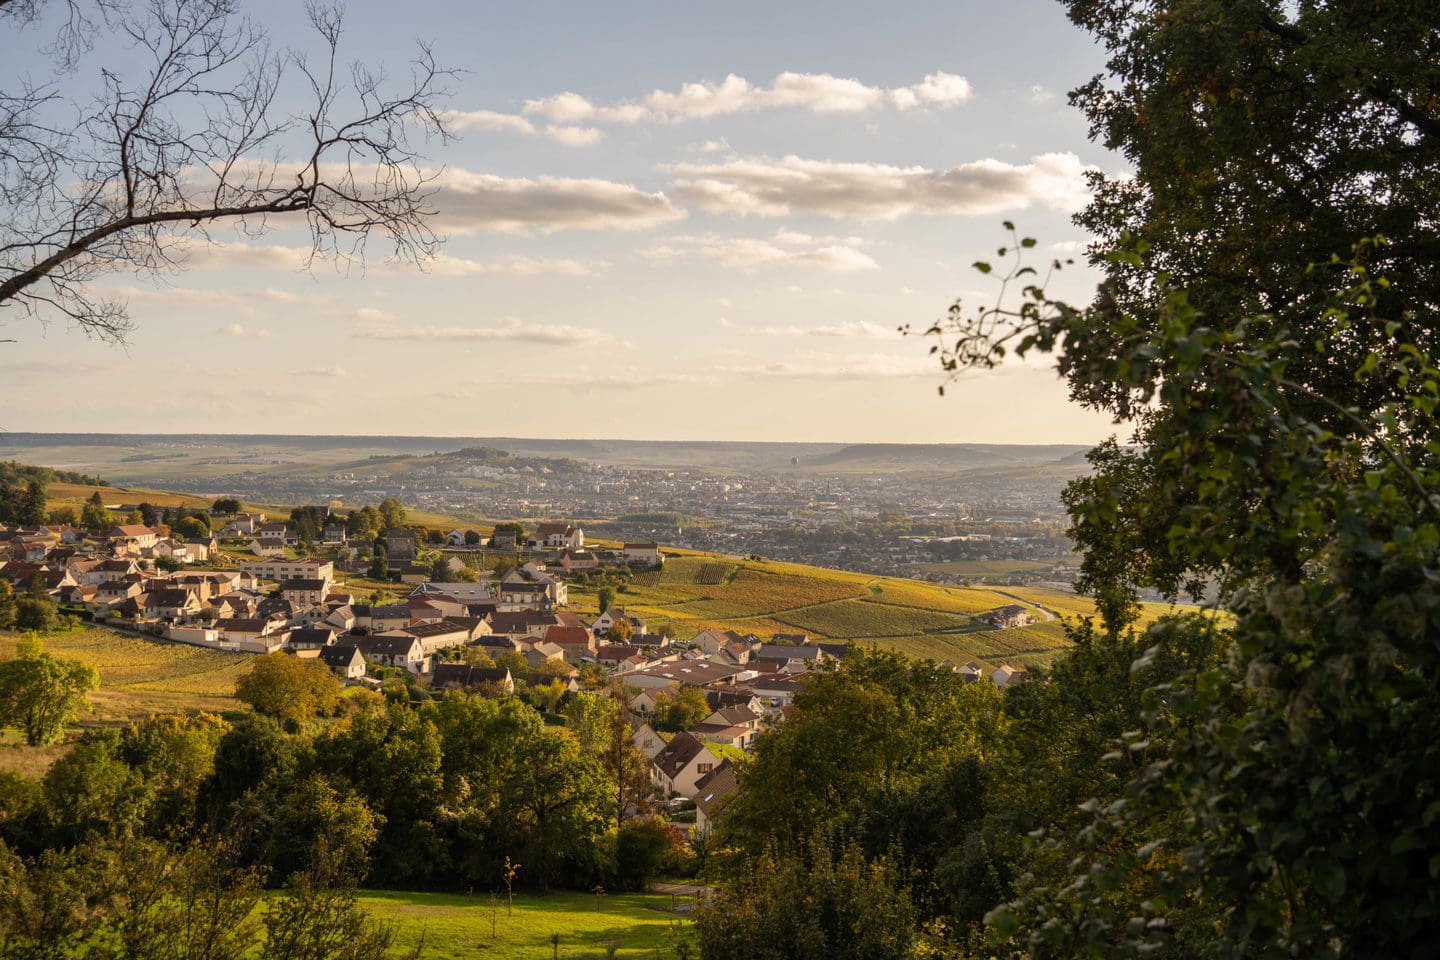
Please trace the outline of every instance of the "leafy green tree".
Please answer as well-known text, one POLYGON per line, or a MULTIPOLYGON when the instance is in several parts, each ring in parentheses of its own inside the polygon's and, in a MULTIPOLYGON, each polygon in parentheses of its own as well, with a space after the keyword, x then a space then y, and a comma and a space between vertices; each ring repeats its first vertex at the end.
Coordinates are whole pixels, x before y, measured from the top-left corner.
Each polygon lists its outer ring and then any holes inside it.
MULTIPOLYGON (((88 707, 87 693, 98 687, 98 674, 93 667, 81 661, 60 659, 46 653, 37 652, 0 663, 0 726, 18 727, 32 746, 54 742, 62 736, 65 727, 81 709, 88 707)), ((21 598, 18 604, 22 606, 32 598, 21 598)))
POLYGON ((605 586, 597 589, 597 606, 600 613, 602 614, 613 607, 615 599, 615 592, 613 587, 605 586))
POLYGON ((139 772, 156 795, 156 801, 152 812, 153 824, 162 828, 179 829, 196 822, 198 815, 197 804, 202 785, 214 768, 216 751, 229 726, 219 716, 202 712, 191 716, 155 715, 131 725, 120 734, 119 755, 133 769, 139 772))
POLYGON ((42 781, 52 845, 61 846, 77 843, 92 835, 107 837, 134 836, 142 831, 156 797, 142 773, 129 766, 121 755, 119 737, 115 731, 93 731, 86 733, 75 747, 51 765, 42 781))
POLYGON ((437 556, 432 562, 430 567, 429 576, 432 581, 438 583, 452 582, 455 578, 450 566, 448 559, 443 556, 437 556))
POLYGON ((212 505, 211 509, 214 514, 228 516, 232 516, 239 513, 242 508, 241 502, 238 498, 230 497, 223 497, 215 500, 212 505))
POLYGON ((1096 132, 1128 156, 1133 177, 1096 180, 1097 196, 1079 220, 1099 237, 1093 253, 1107 280, 1088 309, 1053 302, 1031 287, 1022 305, 982 312, 950 329, 945 363, 991 365, 1006 350, 1052 349, 1076 399, 1135 424, 1135 435, 1097 449, 1094 472, 1067 493, 1074 537, 1085 553, 1082 584, 1099 598, 1106 628, 1117 633, 1134 617, 1138 589, 1215 594, 1233 624, 1234 653, 1157 683, 1144 695, 1144 724, 1111 762, 1134 763, 1122 803, 1095 803, 1086 827, 1060 841, 1071 876, 1031 887, 991 918, 1014 950, 1032 955, 1402 956, 1426 954, 1440 905, 1429 853, 1440 846, 1440 822, 1426 812, 1430 787, 1440 775, 1440 717, 1433 694, 1440 663, 1431 572, 1440 564, 1440 494, 1436 304, 1440 302, 1435 199, 1440 178, 1440 78, 1434 59, 1435 11, 1427 6, 1270 3, 1110 5, 1073 0, 1070 15, 1107 47, 1110 73, 1076 92, 1096 132), (1182 932, 1202 924, 1204 939, 1185 944, 1182 932))
POLYGON ((855 843, 846 845, 836 852, 822 839, 808 840, 795 856, 779 857, 768 851, 755 863, 756 868, 722 887, 713 902, 697 911, 695 922, 701 936, 701 956, 706 960, 729 960, 740 957, 775 960, 898 960, 909 957, 917 935, 915 912, 897 869, 883 858, 868 861, 855 843))
POLYGON ((378 512, 384 527, 388 528, 400 526, 406 520, 406 510, 399 500, 392 497, 383 499, 378 508, 378 512))
POLYGON ((273 653, 256 657, 251 670, 238 679, 234 696, 259 712, 286 721, 297 722, 333 712, 338 702, 341 686, 339 681, 322 662, 316 659, 303 659, 281 653, 273 653))
POLYGON ((466 545, 471 546, 478 545, 482 539, 478 531, 472 530, 466 530, 464 534, 464 541, 466 545))
POLYGON ((712 712, 705 696, 697 687, 683 686, 673 695, 661 695, 657 700, 653 715, 653 722, 656 728, 671 731, 684 730, 702 721, 712 712))
POLYGON ((0 579, 0 629, 10 629, 14 627, 16 614, 14 597, 12 588, 7 580, 0 579))
POLYGON ((388 561, 382 547, 377 547, 377 551, 371 560, 367 570, 367 575, 370 579, 384 581, 389 579, 388 561))
POLYGON ((31 477, 27 483, 26 490, 16 517, 18 522, 25 525, 40 525, 45 523, 47 515, 46 502, 46 483, 39 477, 31 477))
POLYGON ((109 511, 105 507, 98 491, 95 491, 87 500, 81 514, 80 525, 86 529, 98 532, 108 530, 113 524, 109 511))

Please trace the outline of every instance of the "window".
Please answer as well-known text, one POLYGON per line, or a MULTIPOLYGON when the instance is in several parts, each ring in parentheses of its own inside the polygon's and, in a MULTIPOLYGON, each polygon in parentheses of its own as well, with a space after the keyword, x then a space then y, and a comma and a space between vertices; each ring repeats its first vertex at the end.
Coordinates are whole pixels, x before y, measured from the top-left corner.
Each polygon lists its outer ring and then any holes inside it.
POLYGON ((697 772, 700 774, 705 774, 711 772, 712 766, 714 765, 707 763, 701 763, 697 765, 697 772))

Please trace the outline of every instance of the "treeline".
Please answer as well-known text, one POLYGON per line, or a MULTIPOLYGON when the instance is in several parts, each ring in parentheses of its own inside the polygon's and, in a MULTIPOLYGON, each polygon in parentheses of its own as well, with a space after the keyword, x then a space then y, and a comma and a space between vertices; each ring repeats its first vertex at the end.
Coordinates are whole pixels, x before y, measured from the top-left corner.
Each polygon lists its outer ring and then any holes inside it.
MULTIPOLYGON (((121 730, 89 731, 37 781, 12 773, 0 773, 0 857, 37 868, 78 851, 137 838, 181 847, 224 836, 229 861, 278 885, 293 876, 342 876, 369 886, 407 889, 502 890, 505 860, 519 865, 515 888, 634 889, 681 853, 680 835, 646 816, 649 794, 648 763, 635 751, 615 701, 592 694, 576 695, 566 708, 564 726, 549 726, 533 707, 512 696, 489 698, 456 692, 425 703, 390 702, 378 695, 308 698, 307 719, 249 714, 232 723, 212 715, 156 716, 121 730)), ((283 716, 298 696, 274 698, 283 716)), ((339 685, 317 662, 309 661, 331 688, 339 685)))
MULTIPOLYGON (((1067 866, 1089 841, 1094 809, 1120 800, 1147 746, 1125 749, 1124 739, 1164 708, 1146 697, 1146 690, 1217 663, 1226 649, 1223 633, 1201 616, 1174 619, 1151 637, 1105 635, 1083 626, 1071 630, 1076 647, 1050 674, 1001 692, 990 682, 967 683, 948 667, 880 651, 857 652, 835 669, 815 673, 796 698, 793 718, 757 739, 752 760, 741 768, 740 790, 721 811, 712 860, 719 865, 720 896, 698 919, 706 958, 817 957, 993 956, 984 923, 1036 891, 1068 882, 1067 866)), ((1105 892, 1113 912, 1154 893, 1137 872, 1105 892)), ((1207 936, 1200 915, 1178 938, 1173 956, 1186 956, 1187 938, 1207 936)), ((1131 835, 1104 841, 1141 846, 1151 838, 1148 824, 1131 835)))

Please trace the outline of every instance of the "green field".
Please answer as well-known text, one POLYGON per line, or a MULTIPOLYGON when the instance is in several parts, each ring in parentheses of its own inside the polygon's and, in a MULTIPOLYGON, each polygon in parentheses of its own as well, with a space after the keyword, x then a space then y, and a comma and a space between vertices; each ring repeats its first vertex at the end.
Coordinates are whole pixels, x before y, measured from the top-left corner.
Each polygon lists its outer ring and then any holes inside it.
POLYGON ((360 905, 375 918, 396 924, 397 948, 408 949, 423 941, 425 960, 455 960, 480 956, 517 960, 549 960, 558 953, 552 937, 559 935, 558 956, 562 958, 600 958, 608 956, 607 947, 614 945, 616 958, 672 956, 672 935, 693 941, 689 921, 671 912, 672 897, 661 894, 604 894, 562 893, 516 896, 513 915, 507 911, 503 894, 492 902, 489 892, 473 896, 401 892, 367 891, 359 896, 360 905))

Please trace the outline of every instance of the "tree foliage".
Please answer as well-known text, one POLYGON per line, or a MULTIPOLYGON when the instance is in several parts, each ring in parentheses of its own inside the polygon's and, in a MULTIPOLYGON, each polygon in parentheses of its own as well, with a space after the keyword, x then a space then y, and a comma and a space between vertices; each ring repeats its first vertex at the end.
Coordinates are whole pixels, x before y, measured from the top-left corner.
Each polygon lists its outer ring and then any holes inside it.
POLYGON ((303 659, 281 653, 273 653, 257 657, 251 670, 237 680, 235 696, 261 713, 286 721, 298 722, 332 712, 339 700, 340 682, 319 659, 303 659))
POLYGON ((1440 909, 1431 851, 1440 846, 1430 793, 1440 769, 1436 676, 1440 673, 1440 431, 1435 312, 1440 302, 1440 254, 1434 212, 1440 193, 1440 88, 1435 10, 1423 4, 1160 3, 1113 5, 1071 0, 1070 15, 1107 47, 1110 73, 1075 92, 1096 133, 1131 160, 1134 178, 1095 178, 1096 198, 1078 220, 1099 237, 1091 256, 1107 278, 1088 309, 1051 301, 1020 261, 1005 276, 1025 288, 1022 302, 937 324, 947 367, 994 364, 1007 351, 1053 350, 1076 399, 1133 424, 1133 437, 1097 449, 1094 472, 1067 492, 1073 535, 1085 552, 1082 583, 1096 594, 1112 633, 1132 620, 1139 589, 1211 594, 1233 619, 1233 654, 1215 663, 1201 659, 1150 685, 1140 698, 1142 722, 1107 762, 1130 764, 1122 796, 1092 800, 1084 826, 1046 839, 1055 870, 1035 873, 992 919, 1011 948, 1032 954, 1306 957, 1424 955, 1440 909))
MULTIPOLYGON (((0 663, 0 725, 19 728, 31 746, 57 741, 62 736, 65 727, 78 712, 88 706, 87 693, 98 687, 98 674, 93 667, 80 661, 63 660, 41 651, 0 663)), ((29 598, 21 598, 22 605, 29 598)))

